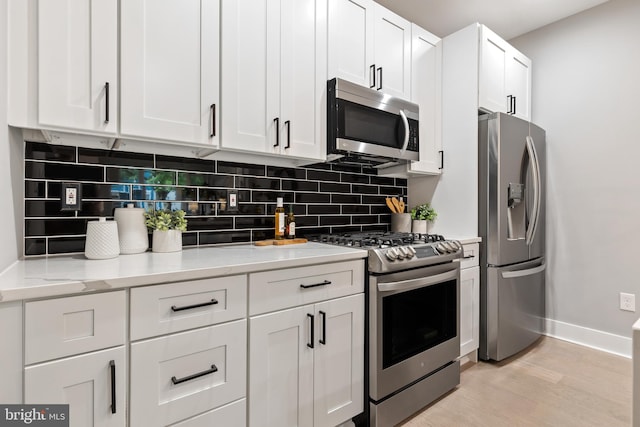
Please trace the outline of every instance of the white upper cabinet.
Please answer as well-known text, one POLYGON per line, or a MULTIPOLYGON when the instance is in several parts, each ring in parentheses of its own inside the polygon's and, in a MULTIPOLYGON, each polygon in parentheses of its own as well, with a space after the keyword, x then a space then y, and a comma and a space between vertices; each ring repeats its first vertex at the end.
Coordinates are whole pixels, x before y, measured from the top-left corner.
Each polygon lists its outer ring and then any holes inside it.
POLYGON ((396 96, 411 100, 411 23, 371 0, 329 0, 329 78, 337 77, 396 96))
POLYGON ((515 115, 526 120, 531 120, 530 108, 531 104, 531 60, 518 51, 491 30, 484 26, 480 26, 479 103, 479 108, 492 112, 501 112, 515 115))
POLYGON ((219 0, 128 0, 121 2, 121 135, 128 136, 217 146, 219 102, 219 0))
POLYGON ((37 2, 37 9, 38 123, 44 127, 62 128, 111 134, 115 134, 117 129, 118 82, 117 53, 118 28, 116 0, 49 0, 37 2))
POLYGON ((248 1, 222 0, 222 99, 225 104, 222 113, 223 140, 222 147, 227 149, 318 160, 324 159, 324 121, 326 106, 326 24, 326 0, 286 0, 276 1, 258 0, 248 1))

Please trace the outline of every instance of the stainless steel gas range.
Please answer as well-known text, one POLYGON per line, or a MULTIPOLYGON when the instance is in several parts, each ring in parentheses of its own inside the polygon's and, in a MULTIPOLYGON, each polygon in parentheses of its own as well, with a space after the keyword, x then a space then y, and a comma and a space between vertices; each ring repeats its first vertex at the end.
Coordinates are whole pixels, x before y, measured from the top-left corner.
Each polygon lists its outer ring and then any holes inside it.
POLYGON ((365 295, 367 303, 367 359, 368 379, 366 383, 369 405, 362 420, 356 420, 359 425, 392 426, 413 414, 459 384, 459 295, 460 277, 459 260, 463 253, 459 241, 445 240, 442 236, 405 233, 379 233, 375 232, 316 236, 315 240, 332 244, 360 247, 368 250, 368 282, 365 295))

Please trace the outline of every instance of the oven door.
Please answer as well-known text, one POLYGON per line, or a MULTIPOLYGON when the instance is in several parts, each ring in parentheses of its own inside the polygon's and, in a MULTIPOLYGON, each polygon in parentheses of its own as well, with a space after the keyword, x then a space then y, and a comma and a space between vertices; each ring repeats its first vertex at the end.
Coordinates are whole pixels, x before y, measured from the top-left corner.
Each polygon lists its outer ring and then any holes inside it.
POLYGON ((424 377, 456 359, 459 355, 460 348, 459 329, 459 286, 460 278, 459 261, 406 271, 380 275, 372 275, 369 282, 370 336, 370 398, 377 401, 424 377))

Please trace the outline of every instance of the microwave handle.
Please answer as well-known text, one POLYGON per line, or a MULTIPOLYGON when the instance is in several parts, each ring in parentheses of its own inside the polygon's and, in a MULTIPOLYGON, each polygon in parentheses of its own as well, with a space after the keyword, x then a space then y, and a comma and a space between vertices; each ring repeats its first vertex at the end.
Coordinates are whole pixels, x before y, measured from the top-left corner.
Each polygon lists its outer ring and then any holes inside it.
POLYGON ((405 131, 403 145, 401 149, 403 153, 407 148, 409 140, 410 129, 407 117, 403 110, 399 110, 401 111, 399 113, 401 118, 404 125, 405 131))

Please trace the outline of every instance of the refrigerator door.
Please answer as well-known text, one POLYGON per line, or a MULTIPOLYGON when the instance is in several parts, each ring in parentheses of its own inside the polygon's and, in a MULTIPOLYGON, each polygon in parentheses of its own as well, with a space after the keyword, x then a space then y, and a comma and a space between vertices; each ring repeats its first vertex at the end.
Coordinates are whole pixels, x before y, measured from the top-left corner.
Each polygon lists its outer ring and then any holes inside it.
POLYGON ((481 329, 483 333, 480 344, 480 357, 484 359, 502 360, 524 349, 538 339, 544 330, 545 306, 545 272, 546 265, 543 257, 535 260, 506 267, 489 267, 486 272, 487 276, 486 286, 481 296, 484 309, 481 318, 481 329))
POLYGON ((479 120, 480 178, 480 205, 479 222, 480 234, 486 244, 486 253, 482 256, 488 265, 508 265, 531 259, 528 243, 535 241, 544 230, 543 222, 537 222, 542 228, 534 230, 535 213, 540 212, 543 207, 540 203, 533 207, 532 202, 541 200, 543 190, 542 185, 537 185, 542 178, 542 172, 536 165, 535 151, 539 141, 544 142, 544 130, 542 138, 536 133, 535 137, 530 137, 530 123, 521 119, 501 113, 494 113, 479 120))
POLYGON ((526 193, 527 219, 529 224, 535 219, 534 225, 530 227, 529 255, 527 259, 532 259, 544 256, 545 252, 546 192, 546 152, 545 131, 534 124, 529 124, 529 135, 528 139, 535 157, 535 165, 527 168, 527 187, 533 190, 526 193), (537 189, 534 184, 534 168, 538 175, 538 180, 537 189), (537 212, 534 211, 537 197, 537 212))

